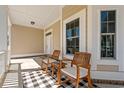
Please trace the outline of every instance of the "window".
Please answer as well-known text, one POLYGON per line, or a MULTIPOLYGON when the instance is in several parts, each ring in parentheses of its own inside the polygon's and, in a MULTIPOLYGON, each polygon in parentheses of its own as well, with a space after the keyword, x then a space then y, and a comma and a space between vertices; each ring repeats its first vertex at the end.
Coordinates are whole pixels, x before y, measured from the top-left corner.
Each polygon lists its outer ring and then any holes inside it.
POLYGON ((116 49, 115 47, 116 43, 115 45, 116 31, 116 11, 101 11, 101 58, 115 58, 115 49, 116 49))
POLYGON ((66 54, 74 54, 74 53, 79 51, 79 19, 79 18, 72 21, 67 23, 66 26, 66 54))

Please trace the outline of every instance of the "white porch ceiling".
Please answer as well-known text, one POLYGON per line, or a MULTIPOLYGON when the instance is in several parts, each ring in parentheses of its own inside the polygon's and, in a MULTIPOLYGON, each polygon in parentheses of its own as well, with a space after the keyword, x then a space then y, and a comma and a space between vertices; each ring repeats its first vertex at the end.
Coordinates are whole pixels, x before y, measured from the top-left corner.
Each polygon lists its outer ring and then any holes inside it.
POLYGON ((10 19, 12 23, 12 24, 16 24, 25 26, 38 28, 42 29, 55 20, 59 18, 59 13, 60 7, 63 7, 59 5, 10 5, 8 6, 9 10, 9 13, 10 19), (30 22, 33 21, 36 23, 33 25, 31 25, 30 22))

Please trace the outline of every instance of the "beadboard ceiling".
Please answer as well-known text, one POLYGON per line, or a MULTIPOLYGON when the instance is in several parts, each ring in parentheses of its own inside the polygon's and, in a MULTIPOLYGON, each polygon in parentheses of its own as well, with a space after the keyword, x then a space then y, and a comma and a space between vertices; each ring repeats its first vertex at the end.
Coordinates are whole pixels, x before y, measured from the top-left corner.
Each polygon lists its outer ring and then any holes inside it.
POLYGON ((10 19, 13 25, 14 24, 21 25, 30 27, 34 27, 37 28, 42 29, 51 23, 55 20, 59 18, 59 14, 60 8, 63 6, 57 5, 10 5, 8 6, 9 10, 9 13, 10 19), (32 24, 29 22, 34 21, 35 23, 34 25, 30 25, 32 24))

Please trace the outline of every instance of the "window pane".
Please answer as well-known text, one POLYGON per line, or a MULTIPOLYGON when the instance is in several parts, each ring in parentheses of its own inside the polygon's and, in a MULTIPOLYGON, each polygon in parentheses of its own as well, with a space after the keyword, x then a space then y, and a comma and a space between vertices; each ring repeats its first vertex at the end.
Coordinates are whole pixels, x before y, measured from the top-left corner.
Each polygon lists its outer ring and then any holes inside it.
POLYGON ((113 52, 114 52, 112 44, 112 36, 108 35, 107 36, 107 42, 106 43, 107 47, 106 45, 107 51, 107 55, 105 56, 109 57, 113 57, 113 52))
POLYGON ((72 36, 72 33, 71 29, 67 29, 69 30, 66 30, 66 36, 67 38, 72 36))
POLYGON ((73 55, 75 52, 79 52, 79 47, 75 48, 77 47, 73 47, 72 50, 73 55))
POLYGON ((67 52, 65 53, 70 54, 74 54, 74 53, 79 51, 79 37, 77 38, 67 39, 67 43, 66 46, 67 44, 66 50, 67 48, 67 52))
POLYGON ((74 36, 79 36, 79 18, 75 20, 75 25, 74 36))
POLYGON ((72 52, 72 39, 67 39, 66 42, 66 51, 67 49, 66 53, 68 54, 71 54, 72 52))
POLYGON ((75 27, 79 27, 79 18, 75 20, 75 27))
POLYGON ((72 48, 71 47, 67 47, 66 52, 66 54, 72 54, 72 48))
POLYGON ((108 21, 115 21, 115 11, 109 11, 108 14, 108 21))
POLYGON ((66 30, 70 29, 69 28, 69 24, 66 24, 66 30))
POLYGON ((107 47, 111 46, 112 37, 111 39, 110 35, 107 35, 106 41, 106 45, 107 47))
POLYGON ((101 57, 106 57, 106 47, 102 47, 101 52, 101 57))
POLYGON ((114 44, 112 43, 116 42, 114 40, 114 35, 103 35, 101 39, 101 57, 114 57, 114 44))
POLYGON ((74 34, 76 35, 74 36, 79 36, 79 27, 76 27, 75 30, 74 34))
POLYGON ((71 29, 72 33, 72 36, 76 36, 75 33, 75 29, 73 28, 71 29))
POLYGON ((66 40, 67 42, 66 43, 67 47, 71 47, 72 45, 72 39, 68 39, 66 40))
POLYGON ((107 23, 101 23, 101 32, 103 33, 107 33, 107 23))
POLYGON ((101 21, 107 21, 107 11, 101 11, 101 21))
POLYGON ((103 35, 101 38, 101 44, 102 46, 106 46, 106 35, 103 35))
POLYGON ((79 47, 79 38, 76 38, 76 47, 79 47))
POLYGON ((115 40, 115 36, 113 34, 112 36, 112 46, 114 47, 115 40))
POLYGON ((73 21, 69 24, 71 24, 71 29, 75 28, 74 27, 74 21, 73 21))
POLYGON ((66 53, 69 54, 73 54, 78 51, 79 51, 79 19, 80 18, 76 19, 66 24, 66 53))
POLYGON ((104 34, 101 38, 101 57, 106 57, 106 36, 104 34))
POLYGON ((115 31, 115 23, 108 23, 108 33, 114 33, 115 31))
POLYGON ((75 47, 76 43, 76 42, 75 38, 72 39, 72 43, 71 47, 75 47))
POLYGON ((75 50, 75 52, 79 52, 79 47, 76 47, 75 50))

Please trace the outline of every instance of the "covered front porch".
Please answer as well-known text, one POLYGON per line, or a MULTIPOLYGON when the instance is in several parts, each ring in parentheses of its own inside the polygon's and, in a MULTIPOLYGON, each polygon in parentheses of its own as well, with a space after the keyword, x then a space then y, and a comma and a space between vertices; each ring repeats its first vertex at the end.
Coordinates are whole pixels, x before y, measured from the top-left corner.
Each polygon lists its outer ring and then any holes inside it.
MULTIPOLYGON (((53 6, 49 5, 43 6, 42 5, 36 6, 14 6, 10 5, 8 6, 0 6, 1 15, 0 19, 1 19, 0 37, 1 41, 0 52, 0 82, 1 80, 0 86, 6 88, 4 87, 9 87, 40 88, 74 88, 75 82, 68 80, 67 82, 60 85, 56 84, 57 78, 57 69, 55 69, 53 78, 51 74, 52 72, 51 67, 48 66, 48 74, 44 73, 44 69, 42 67, 42 63, 44 58, 52 54, 54 50, 60 50, 60 55, 58 59, 62 59, 65 57, 73 61, 74 56, 76 52, 86 52, 91 54, 91 57, 89 63, 91 67, 90 70, 90 74, 92 82, 92 88, 123 87, 124 85, 124 42, 123 44, 124 25, 123 27, 124 22, 123 18, 124 14, 123 12, 124 6, 114 5, 113 6, 109 5, 57 5, 53 6), (9 18, 7 17, 9 14, 9 18)), ((86 79, 79 81, 79 87, 83 88, 88 87, 88 83, 86 79)), ((62 76, 61 81, 66 80, 66 76, 62 76)), ((67 69, 71 64, 72 63, 67 63, 67 69)))

